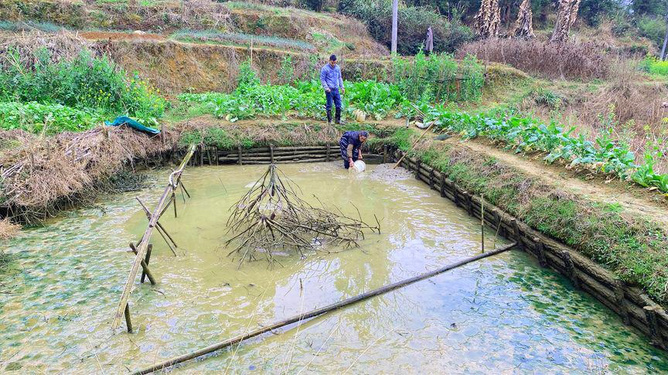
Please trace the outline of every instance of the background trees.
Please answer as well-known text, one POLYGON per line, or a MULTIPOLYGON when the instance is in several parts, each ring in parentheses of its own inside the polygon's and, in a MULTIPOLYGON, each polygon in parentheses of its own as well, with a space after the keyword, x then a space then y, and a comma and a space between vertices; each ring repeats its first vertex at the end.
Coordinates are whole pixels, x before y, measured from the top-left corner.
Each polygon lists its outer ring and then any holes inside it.
MULTIPOLYGON (((435 50, 451 52, 463 43, 468 42, 477 34, 481 37, 507 36, 532 37, 533 29, 549 31, 553 41, 564 41, 572 27, 599 27, 608 20, 616 37, 645 37, 651 40, 657 50, 661 49, 666 31, 666 17, 668 13, 668 0, 448 0, 400 0, 399 21, 399 53, 412 55, 418 51, 425 37, 427 28, 433 27, 435 40, 435 50)), ((301 1, 302 6, 315 10, 326 10, 337 11, 360 19, 368 26, 373 36, 389 46, 391 31, 391 0, 294 0, 301 1)))

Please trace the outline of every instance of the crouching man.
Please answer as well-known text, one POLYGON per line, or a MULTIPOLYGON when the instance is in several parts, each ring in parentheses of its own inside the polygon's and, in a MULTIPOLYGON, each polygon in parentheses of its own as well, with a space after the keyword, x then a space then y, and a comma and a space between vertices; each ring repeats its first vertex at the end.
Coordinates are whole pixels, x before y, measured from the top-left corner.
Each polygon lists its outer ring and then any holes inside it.
POLYGON ((341 156, 344 161, 344 168, 347 169, 351 167, 356 160, 362 160, 363 158, 361 150, 361 146, 367 141, 369 134, 365 131, 346 131, 340 139, 340 146, 341 156))

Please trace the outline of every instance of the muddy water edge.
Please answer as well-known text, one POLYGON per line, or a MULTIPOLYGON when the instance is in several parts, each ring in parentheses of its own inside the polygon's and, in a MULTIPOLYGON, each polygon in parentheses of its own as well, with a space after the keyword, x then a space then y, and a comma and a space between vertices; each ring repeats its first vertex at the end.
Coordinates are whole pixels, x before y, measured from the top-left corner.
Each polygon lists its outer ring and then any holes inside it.
MULTIPOLYGON (((183 179, 193 198, 184 205, 179 196, 179 217, 168 214, 161 220, 179 246, 176 258, 158 236, 154 240, 151 268, 159 285, 137 285, 131 299, 136 334, 111 334, 111 319, 132 260, 126 244, 140 238, 147 220, 134 200, 135 195, 152 205, 160 194, 168 170, 149 172, 150 187, 140 192, 110 195, 101 198, 95 206, 69 211, 11 242, 7 252, 13 256, 10 268, 0 279, 0 371, 23 372, 125 373, 183 354, 278 320, 334 302, 480 253, 480 223, 405 172, 389 170, 388 165, 372 166, 363 174, 350 175, 334 163, 280 165, 280 169, 301 188, 304 198, 315 204, 313 196, 352 215, 356 206, 365 220, 381 219, 382 235, 368 235, 359 249, 340 251, 330 247, 302 258, 285 255, 271 268, 263 260, 241 266, 227 255, 225 225, 230 207, 264 171, 262 166, 199 167, 186 170, 183 179)), ((271 334, 234 347, 204 361, 190 363, 176 370, 184 373, 217 372, 245 373, 250 371, 304 373, 480 372, 585 373, 595 372, 636 373, 668 371, 668 357, 591 297, 573 289, 563 277, 539 267, 525 254, 513 250, 313 320, 282 334, 271 334)), ((485 236, 487 249, 508 243, 489 230, 485 236)))

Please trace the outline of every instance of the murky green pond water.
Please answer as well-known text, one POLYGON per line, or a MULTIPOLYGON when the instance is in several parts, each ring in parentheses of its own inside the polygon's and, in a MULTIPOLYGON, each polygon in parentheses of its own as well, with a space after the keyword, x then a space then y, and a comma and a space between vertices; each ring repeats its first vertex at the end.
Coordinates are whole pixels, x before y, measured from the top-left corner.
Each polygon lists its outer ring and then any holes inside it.
MULTIPOLYGON (((150 173, 155 186, 136 193, 107 196, 94 207, 71 211, 11 243, 7 251, 16 257, 10 272, 0 278, 0 372, 127 373, 256 328, 477 254, 480 250, 479 223, 408 175, 391 173, 386 166, 373 166, 363 175, 350 175, 333 164, 284 165, 280 168, 301 187, 307 200, 315 193, 323 201, 354 214, 353 202, 367 219, 375 213, 382 221, 383 235, 369 235, 360 248, 332 254, 315 253, 302 260, 295 257, 282 259, 283 267, 268 268, 265 262, 250 263, 237 270, 223 245, 228 209, 264 171, 262 166, 208 167, 187 170, 183 180, 193 197, 185 206, 179 201, 179 218, 167 214, 162 220, 180 247, 176 258, 156 234, 151 266, 159 285, 137 284, 131 299, 136 334, 111 334, 110 323, 133 258, 127 251, 127 244, 140 238, 147 220, 133 198, 138 195, 152 206, 162 190, 168 171, 150 173)), ((526 254, 513 250, 313 320, 281 334, 263 336, 199 362, 192 362, 175 371, 189 373, 260 373, 643 373, 668 371, 668 355, 653 348, 647 341, 592 298, 572 289, 566 280, 550 271, 540 269, 526 254)), ((486 248, 492 248, 494 233, 488 232, 486 248)))

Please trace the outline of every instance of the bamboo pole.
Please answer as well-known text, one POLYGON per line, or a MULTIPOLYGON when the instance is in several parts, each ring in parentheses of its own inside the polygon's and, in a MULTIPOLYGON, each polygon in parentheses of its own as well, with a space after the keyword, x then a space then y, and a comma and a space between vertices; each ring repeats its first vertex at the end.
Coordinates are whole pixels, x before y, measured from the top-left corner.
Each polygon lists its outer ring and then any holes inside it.
POLYGON ((484 232, 485 220, 484 201, 484 197, 485 196, 481 195, 481 244, 481 252, 484 253, 485 251, 485 237, 484 232))
MULTIPOLYGON (((179 247, 158 220, 156 221, 156 225, 158 232, 169 247, 175 256, 177 256, 177 254, 174 249, 179 247)), ((151 214, 149 210, 137 196, 136 199, 140 204, 150 222, 151 214)), ((181 188, 183 187, 181 184, 181 188)))
MULTIPOLYGON (((112 329, 117 329, 125 313, 125 309, 135 281, 139 268, 144 261, 148 246, 149 240, 167 200, 171 193, 178 185, 178 180, 185 167, 192 157, 196 148, 193 144, 176 171, 170 175, 170 181, 168 185, 165 189, 155 208, 150 220, 147 228, 143 235, 140 243, 129 275, 124 287, 112 324, 112 329), (172 179, 176 176, 176 180, 172 179)), ((147 271, 150 280, 151 277, 147 271)))
POLYGON ((393 169, 395 169, 399 166, 403 159, 407 156, 408 152, 409 152, 413 150, 417 144, 431 128, 434 124, 434 122, 432 122, 412 145, 410 150, 404 154, 398 162, 394 165, 393 169))
MULTIPOLYGON (((144 274, 148 277, 152 285, 158 284, 157 283, 148 266, 148 265, 143 258, 140 263, 142 267, 142 279, 144 274)), ((132 250, 134 254, 138 254, 138 252, 134 244, 130 242, 129 246, 132 250)), ((148 253, 148 248, 147 250, 147 255, 148 253)))
POLYGON ((197 358, 246 340, 288 325, 325 314, 373 297, 384 294, 389 292, 432 277, 448 271, 479 260, 508 251, 514 247, 515 243, 508 245, 487 253, 478 255, 441 268, 398 282, 391 284, 382 287, 336 303, 308 312, 297 315, 287 319, 242 335, 220 342, 188 354, 173 358, 164 362, 133 373, 135 375, 142 375, 165 369, 180 363, 197 358))

